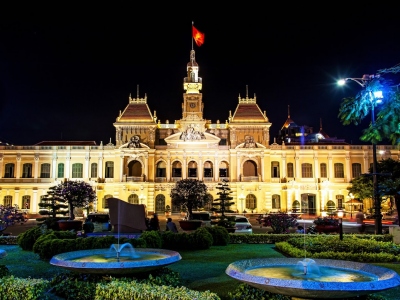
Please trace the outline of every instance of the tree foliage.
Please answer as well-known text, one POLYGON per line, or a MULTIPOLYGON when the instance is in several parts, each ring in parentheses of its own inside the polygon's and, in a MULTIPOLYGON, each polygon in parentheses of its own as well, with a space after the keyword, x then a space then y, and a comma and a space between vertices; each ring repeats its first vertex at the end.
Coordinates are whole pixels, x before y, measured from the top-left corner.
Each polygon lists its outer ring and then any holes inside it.
POLYGON ((42 210, 40 213, 42 215, 47 214, 45 215, 49 215, 53 218, 57 218, 55 217, 59 214, 65 215, 69 212, 67 210, 68 206, 63 199, 61 194, 57 188, 57 186, 54 186, 49 188, 49 190, 45 196, 43 197, 38 205, 40 209, 44 209, 45 210, 42 214, 42 210))
POLYGON ((69 219, 71 220, 75 219, 74 213, 74 208, 77 207, 81 208, 84 207, 88 207, 90 203, 92 203, 97 199, 96 192, 90 184, 83 181, 74 181, 66 180, 54 188, 55 192, 59 194, 65 203, 67 203, 69 208, 69 219))
MULTIPOLYGON (((396 207, 398 202, 400 199, 400 162, 391 158, 378 161, 377 166, 377 174, 378 188, 377 193, 381 201, 386 198, 394 198, 396 202, 396 207)), ((348 188, 349 192, 353 194, 357 198, 362 199, 373 198, 373 184, 372 167, 369 174, 363 174, 359 177, 352 180, 352 186, 348 188)), ((400 201, 399 204, 400 207, 400 201)))
POLYGON ((192 219, 192 211, 195 209, 202 208, 209 200, 207 193, 208 189, 204 182, 196 179, 183 179, 176 182, 175 187, 171 189, 170 196, 173 204, 177 206, 183 206, 187 208, 188 214, 189 219, 192 219))
POLYGON ((228 181, 224 179, 223 181, 219 183, 216 187, 219 191, 217 194, 219 198, 213 200, 212 206, 213 206, 211 210, 216 213, 219 213, 220 215, 218 218, 217 225, 222 226, 226 228, 235 228, 235 217, 233 216, 230 217, 225 215, 225 213, 231 213, 235 212, 229 208, 236 203, 232 201, 234 198, 230 196, 231 192, 228 181))

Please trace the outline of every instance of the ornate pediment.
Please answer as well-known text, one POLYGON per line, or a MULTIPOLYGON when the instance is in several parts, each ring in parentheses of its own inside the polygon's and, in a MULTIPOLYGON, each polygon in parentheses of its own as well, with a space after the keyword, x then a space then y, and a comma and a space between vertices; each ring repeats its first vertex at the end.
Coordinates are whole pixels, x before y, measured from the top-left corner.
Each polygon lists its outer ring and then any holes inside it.
POLYGON ((185 131, 176 133, 164 139, 168 146, 168 148, 218 148, 218 145, 221 139, 213 135, 205 132, 201 132, 193 130, 188 130, 190 131, 185 131))

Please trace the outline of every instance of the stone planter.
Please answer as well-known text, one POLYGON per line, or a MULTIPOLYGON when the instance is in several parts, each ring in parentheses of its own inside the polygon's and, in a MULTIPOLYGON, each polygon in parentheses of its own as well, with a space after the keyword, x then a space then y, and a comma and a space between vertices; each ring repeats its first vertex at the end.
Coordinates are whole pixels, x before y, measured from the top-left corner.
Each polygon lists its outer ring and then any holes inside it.
POLYGON ((202 223, 202 221, 200 220, 181 220, 180 219, 179 224, 182 230, 186 231, 190 231, 195 230, 200 227, 201 227, 202 223))
POLYGON ((83 221, 79 220, 60 220, 58 221, 59 229, 62 231, 70 231, 72 230, 77 231, 81 231, 82 229, 83 221))

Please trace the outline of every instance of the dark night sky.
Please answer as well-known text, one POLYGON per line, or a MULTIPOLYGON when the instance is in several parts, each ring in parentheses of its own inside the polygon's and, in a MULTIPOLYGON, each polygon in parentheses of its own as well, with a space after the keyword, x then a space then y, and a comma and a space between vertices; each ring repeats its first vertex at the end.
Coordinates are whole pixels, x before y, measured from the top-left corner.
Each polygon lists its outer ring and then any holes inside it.
POLYGON ((336 85, 337 79, 344 77, 360 77, 400 63, 399 19, 396 15, 397 8, 378 3, 370 8, 325 5, 308 7, 300 3, 295 7, 283 2, 280 8, 271 8, 259 1, 260 5, 245 7, 208 8, 203 6, 184 7, 158 6, 138 9, 114 5, 80 10, 46 7, 46 11, 36 7, 23 13, 15 10, 0 17, 0 141, 21 145, 30 145, 45 140, 93 140, 99 143, 115 142, 114 122, 119 113, 127 105, 130 92, 135 98, 139 84, 139 97, 147 93, 150 111, 156 110, 160 122, 180 120, 184 78, 191 48, 191 22, 205 34, 205 44, 200 47, 194 46, 203 84, 204 117, 214 122, 218 119, 223 123, 228 117, 230 109, 233 113, 238 102, 238 95, 245 96, 247 84, 250 98, 256 93, 258 104, 271 121, 271 141, 286 120, 289 106, 292 119, 299 125, 308 125, 319 131, 320 118, 325 132, 354 144, 360 144, 361 126, 342 126, 337 116, 342 98, 355 95, 361 88, 354 82, 342 88, 336 85))

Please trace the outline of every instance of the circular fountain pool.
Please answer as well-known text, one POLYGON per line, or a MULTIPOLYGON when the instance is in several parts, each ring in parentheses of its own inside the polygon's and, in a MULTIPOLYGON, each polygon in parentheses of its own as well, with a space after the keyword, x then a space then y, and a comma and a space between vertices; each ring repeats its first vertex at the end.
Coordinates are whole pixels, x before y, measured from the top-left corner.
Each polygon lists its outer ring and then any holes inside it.
POLYGON ((135 248, 134 253, 128 256, 124 254, 117 258, 116 254, 110 257, 110 249, 97 249, 76 251, 68 252, 56 255, 50 260, 50 264, 64 268, 73 271, 82 273, 93 274, 122 275, 149 271, 163 267, 181 260, 181 257, 179 253, 175 251, 162 249, 144 248, 135 248))
POLYGON ((317 274, 313 270, 312 273, 299 271, 299 258, 262 258, 260 259, 254 259, 238 261, 230 264, 226 270, 226 274, 233 278, 250 285, 270 292, 298 298, 313 299, 320 299, 353 297, 370 294, 396 287, 400 285, 400 277, 395 271, 385 268, 375 266, 370 264, 347 261, 323 259, 313 259, 319 270, 317 274))

